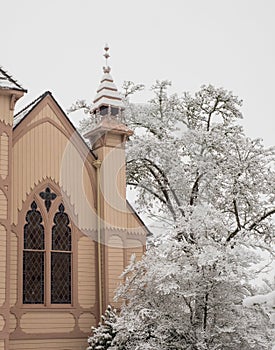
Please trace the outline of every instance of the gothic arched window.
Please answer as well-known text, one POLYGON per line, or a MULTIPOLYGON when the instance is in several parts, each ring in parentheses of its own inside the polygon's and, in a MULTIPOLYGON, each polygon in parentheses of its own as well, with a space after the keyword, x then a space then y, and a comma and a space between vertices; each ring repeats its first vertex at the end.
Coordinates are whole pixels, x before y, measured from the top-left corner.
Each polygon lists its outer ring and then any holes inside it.
POLYGON ((44 304, 44 269, 45 257, 44 228, 42 224, 42 218, 41 214, 37 209, 37 205, 34 200, 31 205, 31 210, 28 211, 26 215, 26 223, 24 226, 24 240, 23 263, 23 303, 34 304, 44 304))
MULTIPOLYGON (((31 205, 31 210, 28 210, 25 218, 26 222, 24 226, 23 261, 23 304, 43 304, 48 307, 51 304, 72 304, 72 237, 69 217, 65 211, 64 205, 61 203, 56 209, 50 205, 46 206, 47 213, 44 211, 43 219, 37 204, 39 202, 33 201, 31 205)), ((58 196, 55 195, 54 199, 58 196)))
POLYGON ((57 212, 54 217, 54 225, 52 229, 52 241, 51 264, 51 303, 54 304, 67 303, 71 303, 71 229, 69 226, 69 220, 68 215, 64 212, 64 208, 63 204, 60 204, 57 212))

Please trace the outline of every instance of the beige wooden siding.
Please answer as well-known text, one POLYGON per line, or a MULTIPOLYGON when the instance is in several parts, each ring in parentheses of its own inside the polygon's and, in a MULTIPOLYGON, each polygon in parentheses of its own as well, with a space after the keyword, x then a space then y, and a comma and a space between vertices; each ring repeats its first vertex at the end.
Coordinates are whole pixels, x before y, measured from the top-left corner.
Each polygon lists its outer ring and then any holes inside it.
POLYGON ((1 95, 0 98, 0 121, 2 121, 6 124, 12 125, 13 121, 13 111, 10 110, 10 96, 6 95, 1 95))
POLYGON ((104 212, 105 226, 110 227, 125 228, 127 223, 126 219, 127 219, 126 213, 127 213, 125 197, 125 171, 124 167, 125 161, 125 154, 124 150, 117 148, 105 148, 102 151, 102 155, 100 155, 104 160, 102 163, 100 172, 101 174, 101 188, 105 203, 104 212))
POLYGON ((6 228, 2 225, 0 225, 0 307, 5 301, 6 281, 6 247, 7 233, 6 228))
POLYGON ((92 326, 96 326, 96 319, 94 315, 90 313, 84 313, 79 316, 79 321, 78 321, 80 329, 84 332, 88 334, 91 332, 91 328, 92 326))
POLYGON ((58 118, 53 110, 50 105, 47 104, 31 121, 28 126, 40 121, 44 119, 45 118, 49 118, 53 121, 64 130, 66 130, 65 129, 59 118, 58 118))
POLYGON ((0 315, 0 331, 2 331, 3 330, 5 325, 5 321, 2 315, 0 315))
POLYGON ((72 331, 75 325, 75 320, 72 314, 64 312, 28 312, 21 317, 20 324, 22 329, 25 333, 32 334, 60 333, 72 331))
POLYGON ((0 350, 4 350, 4 340, 0 340, 0 350))
POLYGON ((18 241, 17 237, 15 233, 11 232, 11 246, 10 265, 10 306, 14 306, 17 300, 17 273, 18 253, 18 241))
POLYGON ((96 298, 96 284, 95 261, 95 242, 90 239, 91 238, 85 237, 81 237, 78 243, 78 293, 79 303, 81 307, 91 307, 94 305, 96 298))
POLYGON ((116 235, 114 235, 109 238, 108 243, 108 258, 107 263, 108 261, 109 284, 109 302, 117 308, 118 304, 113 302, 114 294, 115 291, 122 280, 119 276, 120 276, 124 269, 124 260, 123 243, 120 237, 116 235))
MULTIPOLYGON (((13 197, 12 222, 17 225, 18 219, 18 209, 22 210, 22 205, 35 186, 42 182, 48 178, 61 186, 63 190, 70 199, 72 209, 75 213, 79 221, 75 223, 81 229, 91 229, 96 227, 96 221, 93 207, 94 205, 92 186, 87 175, 87 170, 79 153, 72 142, 54 125, 48 121, 41 120, 41 124, 36 125, 20 138, 13 146, 13 159, 12 163, 13 175, 13 197), (85 190, 88 195, 85 195, 85 190)), ((57 120, 53 115, 51 110, 47 106, 39 112, 52 119, 57 120)), ((91 166, 91 171, 93 174, 94 170, 91 166)))
MULTIPOLYGON (((30 340, 26 339, 16 340, 10 340, 9 345, 9 350, 35 350, 39 349, 48 350, 84 350, 88 347, 87 338, 82 339, 43 339, 43 341, 39 340, 30 340)), ((0 350, 2 350, 1 346, 0 350)))
POLYGON ((142 241, 131 239, 127 239, 126 244, 126 256, 127 264, 129 264, 132 255, 135 254, 136 258, 136 260, 141 260, 143 253, 143 246, 141 242, 142 241))
POLYGON ((10 329, 10 333, 12 333, 16 328, 17 324, 17 320, 14 314, 10 313, 9 324, 10 329))
POLYGON ((7 198, 3 191, 0 188, 0 219, 7 219, 7 198))
POLYGON ((5 180, 8 175, 8 165, 9 147, 9 138, 7 134, 5 133, 3 133, 0 137, 0 176, 5 180))

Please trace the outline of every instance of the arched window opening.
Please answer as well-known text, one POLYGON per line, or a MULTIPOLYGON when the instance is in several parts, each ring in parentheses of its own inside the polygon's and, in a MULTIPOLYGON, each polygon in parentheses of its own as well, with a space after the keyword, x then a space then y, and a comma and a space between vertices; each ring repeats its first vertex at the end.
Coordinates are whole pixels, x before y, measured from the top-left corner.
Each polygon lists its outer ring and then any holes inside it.
POLYGON ((71 229, 69 226, 70 223, 68 215, 65 213, 63 204, 60 204, 57 212, 54 217, 54 225, 52 228, 52 240, 51 263, 51 304, 67 304, 71 303, 71 253, 72 255, 71 246, 71 229))
POLYGON ((44 232, 44 228, 42 224, 42 218, 41 214, 37 209, 37 205, 34 200, 31 205, 31 210, 28 211, 26 215, 26 223, 24 226, 24 240, 23 263, 23 304, 44 304, 44 276, 45 254, 44 232))

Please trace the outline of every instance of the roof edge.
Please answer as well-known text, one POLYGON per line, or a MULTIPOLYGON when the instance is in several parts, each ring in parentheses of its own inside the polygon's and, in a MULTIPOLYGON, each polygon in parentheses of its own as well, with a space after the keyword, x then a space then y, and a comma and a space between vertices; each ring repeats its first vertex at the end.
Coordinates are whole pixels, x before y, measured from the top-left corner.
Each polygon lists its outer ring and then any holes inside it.
POLYGON ((19 115, 25 111, 27 111, 27 112, 22 118, 13 128, 13 130, 17 128, 21 123, 34 109, 42 100, 48 96, 50 96, 54 102, 58 107, 70 125, 76 133, 83 143, 87 148, 88 148, 90 155, 91 153, 95 160, 98 159, 98 158, 94 152, 90 149, 77 129, 71 121, 53 95, 51 91, 46 91, 33 101, 30 103, 14 116, 14 118, 19 115), (29 107, 32 106, 32 108, 29 107), (29 110, 27 109, 30 108, 29 110))
POLYGON ((12 75, 7 72, 2 66, 0 66, 0 70, 2 73, 2 74, 6 76, 8 80, 12 82, 14 84, 15 84, 17 88, 8 88, 8 87, 4 89, 18 90, 26 93, 28 92, 26 88, 25 90, 18 81, 12 77, 12 75))

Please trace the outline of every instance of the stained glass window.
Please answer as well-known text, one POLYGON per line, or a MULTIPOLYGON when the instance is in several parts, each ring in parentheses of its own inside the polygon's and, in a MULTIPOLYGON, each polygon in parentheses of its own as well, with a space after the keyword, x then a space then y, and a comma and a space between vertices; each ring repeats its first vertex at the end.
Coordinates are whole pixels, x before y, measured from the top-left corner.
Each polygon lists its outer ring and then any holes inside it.
POLYGON ((71 229, 69 226, 70 221, 68 215, 64 211, 64 205, 60 203, 59 210, 54 217, 54 225, 52 229, 52 241, 51 264, 51 304, 58 304, 71 303, 71 229))
POLYGON ((71 254, 66 253, 62 252, 52 252, 51 255, 51 304, 62 304, 67 303, 65 304, 71 303, 71 254))
POLYGON ((69 220, 68 216, 64 211, 64 205, 60 203, 59 208, 59 212, 56 213, 54 217, 54 224, 55 224, 52 229, 52 250, 70 251, 71 249, 71 228, 67 225, 69 225, 69 220))
POLYGON ((42 224, 41 225, 42 219, 41 213, 37 209, 37 204, 33 201, 31 205, 31 210, 28 211, 26 215, 26 223, 24 227, 24 240, 23 263, 23 303, 34 304, 40 304, 44 303, 44 258, 45 260, 44 251, 44 228, 42 224))
POLYGON ((23 304, 45 304, 46 306, 50 304, 71 304, 72 294, 72 250, 70 221, 63 204, 59 205, 58 209, 53 218, 51 215, 44 218, 45 226, 50 228, 51 232, 46 232, 42 223, 42 216, 34 200, 26 215, 26 223, 24 227, 23 262, 23 304), (50 265, 46 265, 44 261, 50 261, 50 265), (48 280, 50 285, 45 284, 48 280), (44 291, 48 291, 46 295, 44 291))
POLYGON ((44 201, 45 206, 47 210, 48 213, 51 206, 52 202, 57 196, 55 193, 51 192, 51 189, 48 187, 47 187, 44 192, 40 192, 40 196, 44 201))

